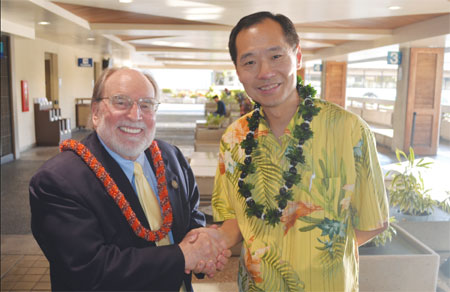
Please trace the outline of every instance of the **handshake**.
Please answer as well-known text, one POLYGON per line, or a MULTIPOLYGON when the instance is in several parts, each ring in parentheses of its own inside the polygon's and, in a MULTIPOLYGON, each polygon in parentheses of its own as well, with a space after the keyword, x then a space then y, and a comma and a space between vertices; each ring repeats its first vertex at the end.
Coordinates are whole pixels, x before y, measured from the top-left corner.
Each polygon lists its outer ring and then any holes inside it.
POLYGON ((209 227, 193 229, 187 234, 179 245, 183 253, 185 260, 185 271, 188 275, 192 270, 195 273, 204 273, 210 278, 214 276, 217 271, 221 271, 228 261, 228 259, 231 255, 231 251, 227 248, 227 244, 223 233, 216 224, 209 227))

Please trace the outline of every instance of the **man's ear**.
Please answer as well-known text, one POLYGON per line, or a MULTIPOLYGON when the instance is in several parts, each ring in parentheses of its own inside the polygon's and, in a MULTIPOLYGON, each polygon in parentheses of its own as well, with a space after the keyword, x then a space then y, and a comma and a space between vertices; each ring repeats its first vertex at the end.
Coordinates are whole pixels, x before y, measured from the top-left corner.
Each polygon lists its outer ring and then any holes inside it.
POLYGON ((92 124, 94 129, 96 129, 100 121, 100 117, 99 115, 100 109, 99 111, 100 103, 98 102, 94 102, 92 105, 91 110, 92 124))
POLYGON ((300 45, 298 44, 296 48, 297 54, 296 52, 297 66, 297 70, 300 70, 302 67, 302 54, 300 45))

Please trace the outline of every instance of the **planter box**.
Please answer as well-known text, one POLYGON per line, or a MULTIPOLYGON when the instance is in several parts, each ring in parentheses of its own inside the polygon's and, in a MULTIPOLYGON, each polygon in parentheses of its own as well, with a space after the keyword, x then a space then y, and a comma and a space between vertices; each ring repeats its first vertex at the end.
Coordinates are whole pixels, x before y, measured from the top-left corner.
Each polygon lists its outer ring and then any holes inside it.
POLYGON ((218 153, 220 149, 220 143, 218 140, 217 142, 213 141, 195 141, 194 146, 194 151, 199 152, 214 152, 218 153))
POLYGON ((217 166, 204 166, 198 165, 200 166, 192 166, 192 170, 193 170, 199 191, 201 199, 203 200, 207 200, 210 202, 213 190, 214 183, 214 179, 217 166))
POLYGON ((206 124, 206 120, 196 120, 196 128, 207 128, 206 124))
POLYGON ((450 121, 446 120, 442 119, 444 120, 441 120, 440 129, 440 137, 448 141, 450 141, 450 121))
POLYGON ((191 154, 190 165, 193 171, 198 187, 200 195, 202 200, 209 202, 209 207, 211 204, 211 197, 213 189, 214 181, 216 170, 218 163, 218 152, 195 152, 191 154))
POLYGON ((195 141, 198 142, 212 141, 213 142, 219 143, 222 136, 226 129, 225 128, 221 128, 213 129, 207 128, 197 127, 195 133, 195 141))
POLYGON ((398 235, 394 237, 393 241, 382 247, 363 247, 359 248, 360 256, 360 271, 359 275, 360 291, 436 291, 437 282, 439 267, 439 255, 399 226, 393 223, 398 235))
POLYGON ((435 251, 440 252, 450 252, 450 214, 447 213, 438 208, 434 208, 433 214, 426 216, 419 216, 405 215, 399 212, 397 208, 391 208, 389 213, 395 217, 398 225, 399 225, 412 235, 429 247, 435 251))

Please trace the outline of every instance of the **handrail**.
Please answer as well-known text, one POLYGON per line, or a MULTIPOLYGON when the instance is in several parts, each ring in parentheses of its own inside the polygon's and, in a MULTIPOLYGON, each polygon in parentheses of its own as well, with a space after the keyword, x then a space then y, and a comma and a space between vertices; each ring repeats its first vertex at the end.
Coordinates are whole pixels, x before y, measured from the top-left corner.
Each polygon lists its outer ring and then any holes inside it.
POLYGON ((352 97, 351 97, 347 97, 347 101, 351 102, 350 103, 350 106, 355 107, 361 107, 359 106, 355 106, 353 102, 362 103, 362 108, 365 109, 373 109, 379 110, 380 108, 384 110, 385 111, 392 111, 395 104, 394 100, 381 99, 375 98, 352 97), (375 108, 373 106, 368 108, 368 104, 376 105, 375 108))
POLYGON ((395 100, 382 99, 376 98, 372 98, 354 97, 347 97, 347 99, 351 101, 355 101, 365 103, 376 103, 386 105, 393 105, 395 104, 395 100))
MULTIPOLYGON (((362 104, 362 108, 367 108, 366 104, 377 104, 376 110, 377 109, 378 110, 380 105, 383 106, 394 106, 395 104, 395 100, 391 100, 374 98, 354 97, 347 97, 347 101, 350 102, 350 106, 354 106, 353 102, 363 103, 362 104)), ((450 113, 450 105, 441 105, 441 114, 450 113)), ((391 107, 387 108, 382 108, 389 110, 390 108, 391 107)))

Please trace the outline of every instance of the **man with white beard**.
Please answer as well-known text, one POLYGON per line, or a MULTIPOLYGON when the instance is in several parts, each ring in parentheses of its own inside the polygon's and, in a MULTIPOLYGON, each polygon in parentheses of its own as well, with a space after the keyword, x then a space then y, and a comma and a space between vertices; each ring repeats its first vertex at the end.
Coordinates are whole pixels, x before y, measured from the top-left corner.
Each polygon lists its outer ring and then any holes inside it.
POLYGON ((224 267, 231 253, 225 247, 225 243, 215 238, 217 230, 212 228, 206 232, 187 232, 205 225, 204 215, 198 211, 199 193, 191 168, 178 148, 163 141, 154 140, 159 92, 157 84, 153 78, 138 71, 126 68, 105 70, 95 86, 91 105, 92 123, 95 131, 82 141, 68 140, 61 143, 61 153, 44 164, 33 177, 30 183, 30 202, 32 214, 32 232, 50 263, 52 290, 102 290, 191 291, 191 271, 213 275, 224 267))

